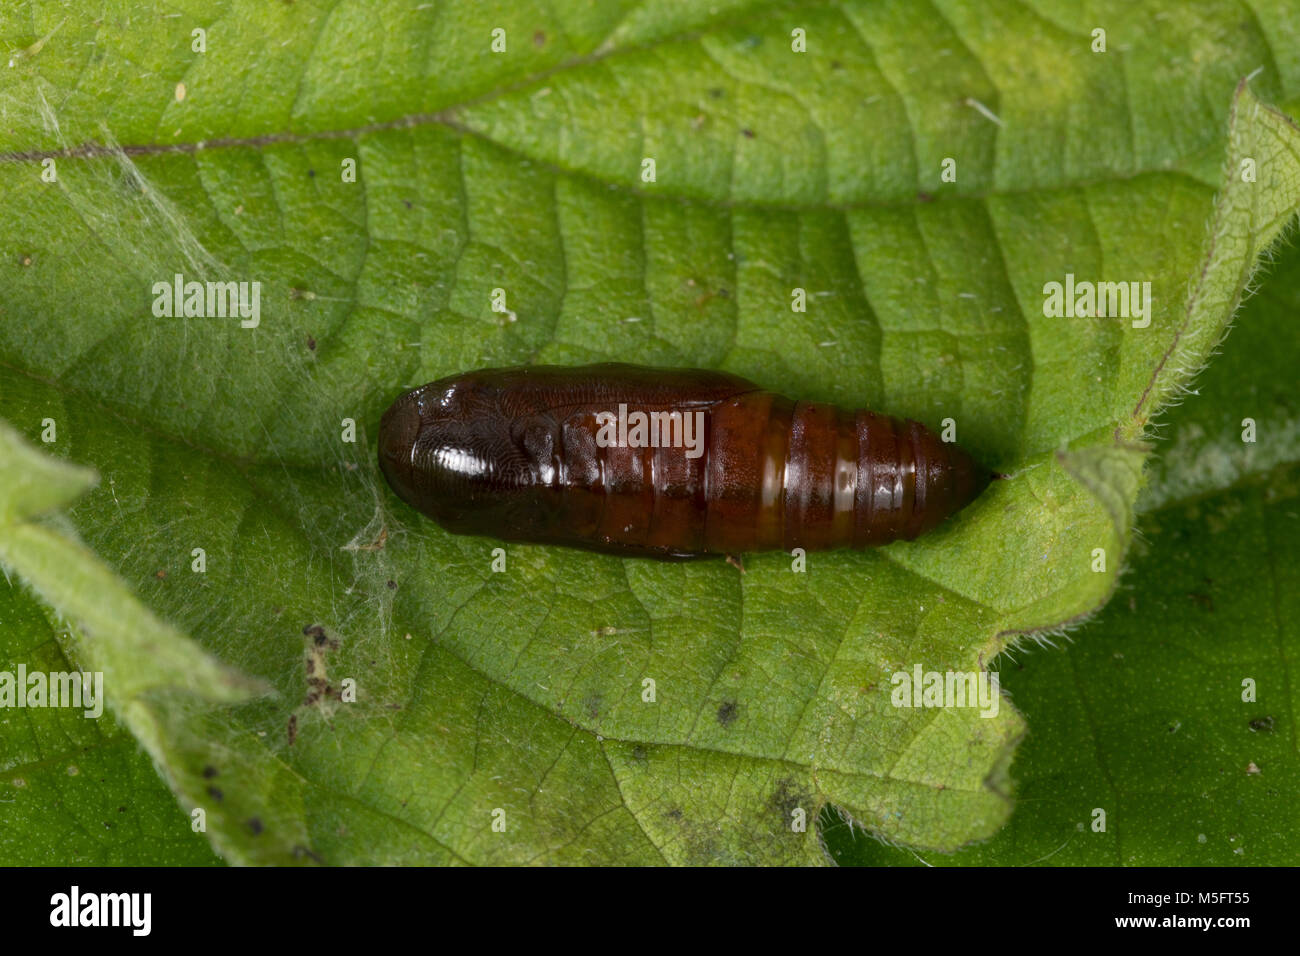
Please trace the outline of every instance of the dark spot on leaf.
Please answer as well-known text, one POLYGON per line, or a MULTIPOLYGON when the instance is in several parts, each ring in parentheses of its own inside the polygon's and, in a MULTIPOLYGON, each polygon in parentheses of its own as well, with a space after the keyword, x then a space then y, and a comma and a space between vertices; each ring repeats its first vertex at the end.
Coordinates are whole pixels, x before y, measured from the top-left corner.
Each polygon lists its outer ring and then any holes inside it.
POLYGON ((752 139, 756 137, 754 131, 748 128, 744 128, 740 131, 745 138, 752 139))
POLYGON ((258 836, 263 832, 264 828, 262 821, 257 817, 253 817, 246 821, 249 830, 254 836, 258 836))
POLYGON ((713 87, 707 91, 709 96, 716 99, 721 98, 725 95, 725 89, 718 87, 713 87))
POLYGON ((222 790, 214 786, 207 788, 207 793, 215 800, 219 802, 223 800, 224 795, 222 790))
POLYGON ((314 178, 317 172, 313 169, 309 169, 307 172, 309 178, 314 178))
POLYGON ((842 69, 842 63, 837 60, 832 60, 829 65, 831 69, 836 70, 842 69))
POLYGON ((813 798, 806 790, 801 789, 793 778, 787 777, 779 780, 774 791, 766 804, 780 816, 780 824, 783 828, 788 829, 796 809, 802 808, 808 816, 812 816, 813 798))
POLYGON ((1275 718, 1270 715, 1252 719, 1249 723, 1250 730, 1254 732, 1273 732, 1275 725, 1275 718))
POLYGON ((643 761, 647 759, 647 752, 644 746, 638 745, 633 748, 632 755, 633 759, 639 761, 643 761))
POLYGON ((409 200, 402 200, 404 207, 409 210, 413 208, 413 202, 409 200))
POLYGON ((719 723, 724 727, 728 727, 736 720, 738 707, 736 701, 725 701, 719 708, 716 716, 719 723))
POLYGON ((1214 604, 1213 599, 1210 595, 1199 592, 1189 592, 1188 597, 1192 599, 1200 608, 1208 613, 1214 613, 1214 604))
POLYGON ((918 191, 916 195, 917 202, 928 203, 934 200, 934 195, 924 191, 918 191))
POLYGON ((314 337, 308 336, 307 341, 307 346, 310 350, 314 351, 317 347, 317 343, 314 337))
POLYGON ((397 588, 397 583, 392 580, 387 580, 387 588, 394 590, 397 588))
POLYGON ((593 721, 598 719, 603 698, 601 694, 593 694, 584 699, 583 706, 589 719, 593 721))
POLYGON ((288 720, 287 731, 288 743, 291 747, 295 743, 297 734, 297 718, 296 714, 291 714, 288 720))
POLYGON ((534 46, 539 48, 545 45, 547 39, 545 32, 541 30, 538 30, 534 32, 532 39, 534 46))
POLYGON ((668 810, 665 815, 671 819, 680 820, 683 818, 683 811, 679 808, 674 807, 668 810))
POLYGON ((118 811, 120 813, 125 813, 128 809, 124 806, 119 806, 118 811))
POLYGON ((206 779, 212 779, 219 775, 216 768, 210 765, 206 765, 202 771, 202 776, 206 779))

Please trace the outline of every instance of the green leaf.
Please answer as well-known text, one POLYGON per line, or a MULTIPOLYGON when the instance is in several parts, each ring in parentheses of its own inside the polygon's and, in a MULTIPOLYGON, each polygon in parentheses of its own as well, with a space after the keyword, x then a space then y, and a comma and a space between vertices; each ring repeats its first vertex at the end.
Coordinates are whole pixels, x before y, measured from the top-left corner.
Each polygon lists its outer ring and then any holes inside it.
POLYGON ((1248 482, 1284 464, 1300 462, 1300 397, 1296 390, 1296 370, 1300 365, 1300 338, 1295 333, 1295 318, 1300 312, 1300 247, 1290 246, 1265 266, 1258 294, 1247 302, 1219 356, 1195 383, 1195 389, 1158 430, 1162 438, 1148 473, 1150 480, 1138 503, 1143 510, 1152 510, 1248 482))
MULTIPOLYGON (((0 858, 8 865, 129 865, 147 861, 156 865, 212 865, 220 862, 203 836, 192 831, 190 823, 132 735, 106 710, 97 718, 86 718, 86 710, 45 707, 8 711, 0 720, 0 858)), ((11 583, 0 580, 0 670, 16 676, 21 665, 27 673, 66 673, 74 669, 61 648, 60 632, 30 595, 11 583)))
MULTIPOLYGON (((109 693, 121 721, 167 770, 172 742, 158 731, 159 698, 170 695, 222 704, 240 700, 258 686, 232 672, 145 609, 89 551, 59 528, 32 518, 64 504, 94 482, 93 473, 43 456, 0 422, 0 567, 19 573, 45 602, 69 621, 56 641, 31 599, 6 583, 2 596, 5 669, 17 695, 33 703, 3 723, 1 756, 8 779, 0 784, 9 833, 16 844, 7 858, 40 862, 92 862, 103 853, 111 861, 126 848, 120 841, 86 839, 99 828, 87 818, 109 814, 105 803, 121 800, 134 806, 134 817, 98 821, 105 831, 131 824, 122 837, 158 830, 158 853, 179 853, 181 862, 208 861, 185 836, 173 804, 170 815, 159 805, 157 780, 111 718, 104 729, 77 723, 77 717, 99 719, 109 693), (19 662, 28 674, 78 670, 95 675, 96 701, 78 699, 71 718, 63 715, 43 690, 34 698, 27 684, 18 684, 19 662), (89 781, 63 782, 57 774, 80 777, 83 772, 116 777, 112 785, 98 788, 89 781), (128 781, 144 776, 146 800, 138 804, 125 796, 128 781)), ((14 697, 5 707, 21 706, 14 697)))
POLYGON ((1066 646, 1017 653, 999 660, 1002 682, 1032 729, 1011 766, 1020 800, 1008 826, 991 841, 950 855, 917 853, 882 846, 826 816, 827 842, 839 863, 929 865, 1291 865, 1297 859, 1299 822, 1292 797, 1300 777, 1295 740, 1298 701, 1288 668, 1300 648, 1296 609, 1300 499, 1300 407, 1293 387, 1300 349, 1293 323, 1300 304, 1300 245, 1281 251, 1259 293, 1242 310, 1223 353, 1197 381, 1195 393, 1161 421, 1159 452, 1143 495, 1142 538, 1118 598, 1066 646), (1106 832, 1092 830, 1094 808, 1106 810, 1106 832), (1243 418, 1256 420, 1255 442, 1243 441, 1243 418), (1255 701, 1242 700, 1245 678, 1256 681, 1255 701))
MULTIPOLYGON (((35 588, 67 618, 126 588, 172 627, 156 650, 163 677, 191 638, 226 665, 269 682, 275 696, 213 709, 179 693, 151 694, 128 721, 186 807, 205 806, 213 846, 236 862, 823 862, 819 838, 790 824, 834 804, 888 840, 944 849, 994 834, 1012 809, 1005 769, 1025 724, 1006 700, 991 720, 968 708, 930 712, 892 707, 889 677, 898 670, 978 671, 1015 636, 1072 625, 1107 600, 1128 544, 1147 420, 1209 356, 1258 257, 1300 203, 1294 127, 1237 82, 1263 62, 1259 90, 1274 102, 1300 96, 1300 64, 1289 52, 1295 16, 1266 6, 1244 23, 1234 5, 1109 11, 1111 53, 1091 52, 1093 23, 1070 5, 847 5, 562 3, 487 11, 479 4, 230 3, 204 19, 122 0, 95 18, 25 6, 0 18, 13 57, 0 147, 0 193, 11 221, 0 269, 0 380, 4 415, 34 437, 45 417, 58 422, 56 450, 104 477, 69 513, 76 530, 121 576, 72 595, 35 588), (370 443, 379 413, 403 388, 473 366, 608 359, 728 368, 783 393, 957 424, 960 443, 1009 477, 938 534, 871 552, 812 555, 804 575, 783 555, 675 566, 513 545, 505 574, 491 573, 493 540, 450 537, 393 499, 378 476, 370 443), (1043 284, 1066 276, 1153 284, 1152 322, 1044 316, 1043 284), (262 282, 260 321, 155 318, 153 285, 187 279, 262 282), (356 703, 336 699, 342 677, 356 681, 356 703), (1246 156, 1259 170, 1254 185, 1235 178, 1246 156), (1226 179, 1205 174, 1227 145, 1226 179), (792 289, 808 291, 808 311, 790 311, 792 289), (792 29, 806 31, 808 52, 792 51, 792 29), (489 49, 496 27, 506 30, 506 53, 489 49)), ((34 582, 33 555, 3 558, 34 582)))
POLYGON ((1300 779, 1295 739, 1298 700, 1288 667, 1300 646, 1295 596, 1300 592, 1300 466, 1283 466, 1248 486, 1169 506, 1147 516, 1142 526, 1153 544, 1135 559, 1123 593, 1067 648, 1030 651, 1000 666, 1004 684, 1032 729, 1012 768, 1020 799, 1009 826, 988 843, 949 855, 907 853, 828 826, 828 840, 839 862, 882 864, 1158 866, 1293 865, 1300 851, 1294 795, 1300 779), (1104 811, 1105 832, 1093 831, 1097 810, 1104 811), (1254 685, 1255 697, 1244 701, 1247 679, 1254 685))

